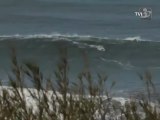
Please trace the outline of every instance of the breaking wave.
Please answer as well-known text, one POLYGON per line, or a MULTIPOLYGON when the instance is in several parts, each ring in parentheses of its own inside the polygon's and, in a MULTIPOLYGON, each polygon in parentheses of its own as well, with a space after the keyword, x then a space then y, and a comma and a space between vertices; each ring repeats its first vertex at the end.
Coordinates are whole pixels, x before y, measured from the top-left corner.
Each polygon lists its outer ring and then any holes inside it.
POLYGON ((125 69, 132 69, 137 67, 133 65, 128 61, 126 62, 127 61, 123 62, 118 60, 111 59, 107 59, 102 57, 100 59, 105 62, 112 63, 114 63, 124 68, 125 69))
POLYGON ((0 39, 3 40, 10 38, 25 39, 31 39, 40 38, 38 39, 47 38, 49 39, 54 38, 80 38, 77 40, 91 40, 91 41, 96 39, 97 40, 119 40, 117 41, 121 40, 134 41, 151 41, 146 39, 141 38, 141 36, 136 36, 121 38, 115 38, 103 37, 95 36, 87 35, 71 34, 66 34, 54 33, 52 34, 41 34, 25 35, 20 34, 8 35, 0 35, 0 39))

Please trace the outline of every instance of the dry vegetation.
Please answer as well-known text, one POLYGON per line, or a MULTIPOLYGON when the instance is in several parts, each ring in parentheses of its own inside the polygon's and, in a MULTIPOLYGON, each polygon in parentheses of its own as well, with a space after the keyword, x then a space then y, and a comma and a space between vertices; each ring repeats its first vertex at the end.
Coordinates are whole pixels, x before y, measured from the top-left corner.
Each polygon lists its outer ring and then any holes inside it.
POLYGON ((17 60, 16 55, 14 50, 12 50, 12 67, 13 75, 9 76, 10 82, 10 87, 1 87, 0 98, 0 120, 160 120, 159 102, 155 105, 151 104, 151 92, 155 92, 155 89, 151 79, 152 79, 151 74, 147 72, 143 75, 139 75, 142 80, 146 81, 146 88, 148 95, 142 96, 140 100, 134 99, 134 98, 126 102, 125 105, 122 105, 117 102, 113 101, 106 88, 105 83, 108 77, 100 74, 97 75, 97 83, 93 82, 92 75, 89 71, 89 69, 82 71, 78 76, 78 81, 74 83, 70 81, 68 74, 69 70, 69 67, 67 59, 67 54, 66 50, 62 50, 60 54, 60 61, 57 65, 57 68, 55 72, 56 80, 48 79, 44 79, 42 74, 38 66, 29 62, 22 65, 19 64, 17 60), (29 88, 25 88, 25 81, 24 81, 26 77, 31 80, 34 86, 34 89, 29 88), (29 104, 30 101, 27 99, 28 95, 32 103, 29 104), (43 81, 47 81, 44 86, 43 81))

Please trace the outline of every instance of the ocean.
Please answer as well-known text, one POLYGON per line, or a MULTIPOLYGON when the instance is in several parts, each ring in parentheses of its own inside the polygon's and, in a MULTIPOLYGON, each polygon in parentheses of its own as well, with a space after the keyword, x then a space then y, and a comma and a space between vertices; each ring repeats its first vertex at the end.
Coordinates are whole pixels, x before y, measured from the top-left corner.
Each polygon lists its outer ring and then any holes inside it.
POLYGON ((136 0, 132 1, 128 0, 124 0, 118 1, 114 0, 6 0, 4 1, 0 1, 0 74, 0 78, 4 84, 8 84, 8 76, 11 71, 10 46, 16 48, 18 60, 22 62, 31 61, 37 63, 40 67, 41 71, 47 76, 52 76, 56 68, 56 63, 58 63, 59 57, 59 48, 68 47, 68 56, 70 67, 70 71, 69 73, 71 81, 75 81, 79 72, 81 72, 83 68, 83 51, 86 51, 89 60, 91 72, 93 73, 95 81, 96 79, 95 73, 103 73, 108 75, 108 83, 106 86, 110 85, 114 81, 116 82, 115 91, 120 96, 125 95, 131 92, 135 93, 139 91, 143 91, 144 81, 140 80, 138 74, 144 74, 145 71, 151 71, 153 81, 158 88, 160 84, 159 77, 160 79, 160 33, 159 35, 160 27, 160 1, 156 0, 136 0), (142 8, 147 8, 152 9, 152 17, 149 19, 142 19, 134 13, 138 11, 142 8))

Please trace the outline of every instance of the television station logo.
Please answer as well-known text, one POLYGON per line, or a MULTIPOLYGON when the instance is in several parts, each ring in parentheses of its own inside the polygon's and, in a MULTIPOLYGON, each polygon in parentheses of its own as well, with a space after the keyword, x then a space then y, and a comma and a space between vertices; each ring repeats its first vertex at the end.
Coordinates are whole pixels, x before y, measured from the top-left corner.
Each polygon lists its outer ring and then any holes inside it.
POLYGON ((151 19, 152 17, 152 9, 150 8, 140 8, 139 11, 134 12, 136 16, 137 16, 142 19, 151 19))

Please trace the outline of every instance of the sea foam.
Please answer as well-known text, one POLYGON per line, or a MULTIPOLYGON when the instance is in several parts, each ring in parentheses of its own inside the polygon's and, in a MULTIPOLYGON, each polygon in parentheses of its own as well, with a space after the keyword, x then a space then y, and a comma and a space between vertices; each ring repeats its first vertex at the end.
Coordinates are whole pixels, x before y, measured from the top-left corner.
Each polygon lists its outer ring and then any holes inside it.
POLYGON ((25 35, 21 34, 5 35, 0 35, 0 39, 5 38, 13 38, 26 39, 41 38, 80 38, 77 40, 91 40, 91 41, 96 39, 97 41, 100 40, 121 40, 136 41, 151 41, 146 39, 145 39, 140 36, 130 36, 123 38, 112 38, 105 36, 106 37, 98 36, 88 35, 72 34, 65 34, 57 33, 45 34, 41 33, 43 34, 27 34, 25 35))

